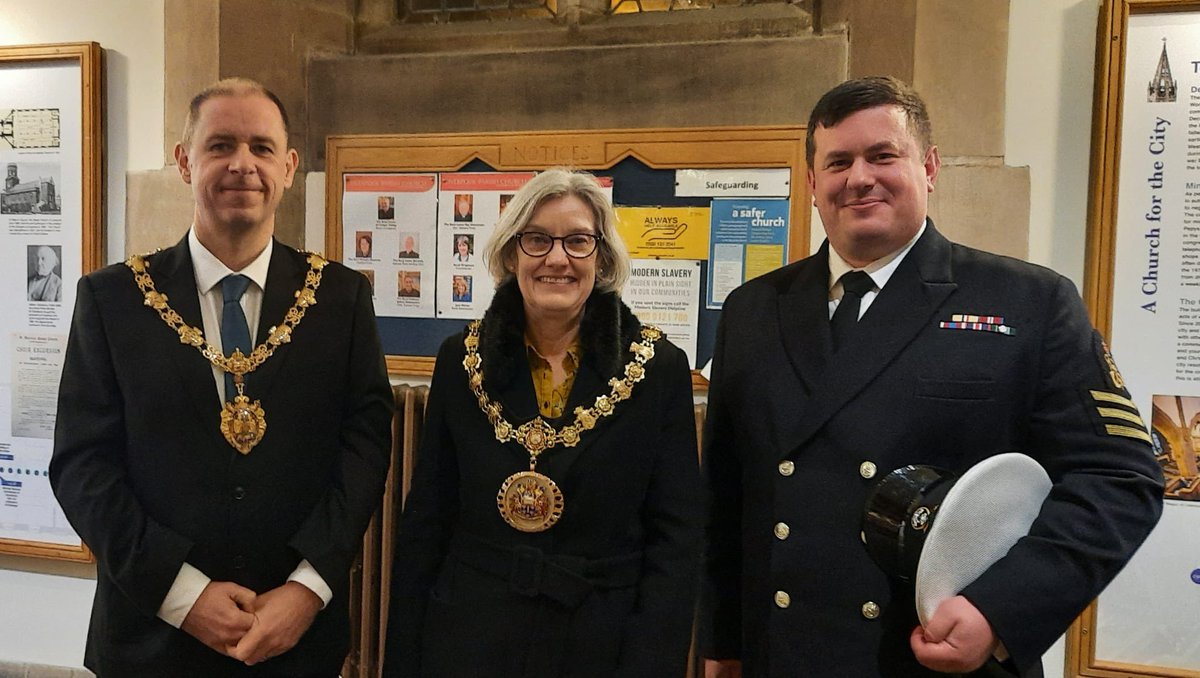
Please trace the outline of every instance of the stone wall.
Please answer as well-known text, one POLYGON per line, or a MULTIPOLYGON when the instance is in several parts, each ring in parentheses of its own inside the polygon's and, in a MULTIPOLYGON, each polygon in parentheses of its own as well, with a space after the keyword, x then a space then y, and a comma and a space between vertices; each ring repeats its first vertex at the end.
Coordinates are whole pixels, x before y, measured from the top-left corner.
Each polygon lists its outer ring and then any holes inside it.
POLYGON ((1023 258, 1028 248, 1028 169, 1005 167, 1003 156, 1008 0, 828 0, 638 15, 414 25, 396 23, 394 0, 167 0, 166 129, 163 170, 129 176, 127 249, 139 251, 175 242, 191 220, 190 194, 172 166, 171 153, 190 94, 219 77, 240 75, 260 80, 279 93, 292 116, 292 142, 301 152, 301 174, 281 207, 278 234, 286 242, 302 245, 305 171, 323 170, 325 135, 352 133, 447 132, 802 124, 818 95, 847 76, 888 73, 914 83, 929 103, 944 167, 930 210, 943 230, 966 243, 1023 258))

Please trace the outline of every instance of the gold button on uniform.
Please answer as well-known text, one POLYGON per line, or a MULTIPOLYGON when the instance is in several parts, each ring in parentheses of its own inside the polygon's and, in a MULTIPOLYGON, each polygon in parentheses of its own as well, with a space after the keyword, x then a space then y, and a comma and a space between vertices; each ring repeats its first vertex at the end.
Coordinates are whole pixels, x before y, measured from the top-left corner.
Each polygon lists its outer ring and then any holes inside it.
POLYGON ((871 479, 876 475, 877 469, 876 464, 870 461, 865 461, 860 464, 859 472, 862 478, 867 479, 871 479))
POLYGON ((777 607, 784 609, 788 608, 790 604, 790 595, 784 591, 776 591, 774 595, 774 601, 777 607))
POLYGON ((784 461, 779 463, 778 468, 779 473, 783 476, 791 476, 794 472, 795 467, 794 462, 790 461, 784 461))
POLYGON ((777 522, 774 527, 774 534, 778 539, 783 540, 787 539, 790 534, 790 528, 785 522, 777 522))
POLYGON ((879 617, 881 610, 877 603, 871 601, 867 601, 862 605, 861 612, 863 617, 870 620, 873 620, 879 617))

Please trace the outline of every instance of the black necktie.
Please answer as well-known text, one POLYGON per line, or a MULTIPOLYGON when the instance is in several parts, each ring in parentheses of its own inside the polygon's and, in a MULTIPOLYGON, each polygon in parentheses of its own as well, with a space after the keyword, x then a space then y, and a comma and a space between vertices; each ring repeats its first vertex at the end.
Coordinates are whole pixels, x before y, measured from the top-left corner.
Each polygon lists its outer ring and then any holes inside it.
POLYGON ((863 296, 874 288, 874 283, 868 274, 862 271, 850 271, 840 278, 844 294, 831 319, 831 334, 833 342, 833 348, 835 352, 844 345, 858 321, 861 302, 863 296))
MULTIPOLYGON (((235 349, 240 349, 244 355, 249 355, 251 348, 248 324, 240 301, 250 282, 248 277, 237 274, 231 274, 222 279, 223 307, 220 329, 221 333, 222 349, 226 356, 232 355, 235 349)), ((225 400, 231 402, 237 394, 233 374, 225 372, 225 400)))

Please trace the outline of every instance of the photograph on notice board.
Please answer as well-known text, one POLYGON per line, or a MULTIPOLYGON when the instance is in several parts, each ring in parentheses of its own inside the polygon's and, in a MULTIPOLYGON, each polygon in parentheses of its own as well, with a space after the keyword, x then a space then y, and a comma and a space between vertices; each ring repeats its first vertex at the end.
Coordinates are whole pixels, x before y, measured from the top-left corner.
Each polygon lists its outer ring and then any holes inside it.
POLYGON ((452 278, 452 300, 455 302, 470 302, 472 299, 472 288, 473 276, 469 275, 454 275, 452 278))
POLYGON ((397 256, 402 259, 416 259, 420 258, 420 232, 399 232, 399 239, 401 243, 401 248, 397 256))
POLYGON ((356 231, 355 236, 355 259, 368 260, 372 257, 373 249, 373 232, 369 231, 356 231))
POLYGON ((421 275, 419 271, 401 270, 397 273, 398 279, 398 288, 397 296, 404 298, 419 298, 421 295, 421 275))
POLYGON ((381 221, 389 221, 395 219, 395 211, 394 198, 390 196, 384 196, 382 195, 377 197, 377 219, 381 221))
POLYGON ((471 194, 456 194, 454 197, 454 207, 453 220, 456 222, 469 222, 473 221, 474 204, 474 196, 471 194))

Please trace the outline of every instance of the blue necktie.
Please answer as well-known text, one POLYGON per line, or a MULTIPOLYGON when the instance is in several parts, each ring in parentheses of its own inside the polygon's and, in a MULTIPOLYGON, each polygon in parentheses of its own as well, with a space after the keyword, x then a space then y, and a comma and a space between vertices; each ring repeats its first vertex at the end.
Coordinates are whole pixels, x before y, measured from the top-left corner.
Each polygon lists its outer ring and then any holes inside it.
MULTIPOLYGON (((223 352, 228 356, 232 355, 235 349, 240 349, 245 356, 251 352, 251 342, 248 325, 240 300, 248 287, 251 279, 239 274, 231 274, 222 279, 223 307, 220 328, 223 352)), ((237 394, 233 373, 225 372, 225 401, 232 402, 237 394)))
POLYGON ((846 343, 851 332, 859 320, 859 313, 863 296, 874 288, 874 283, 868 274, 862 271, 850 271, 843 275, 840 280, 843 286, 844 294, 831 319, 831 333, 835 352, 846 343))

